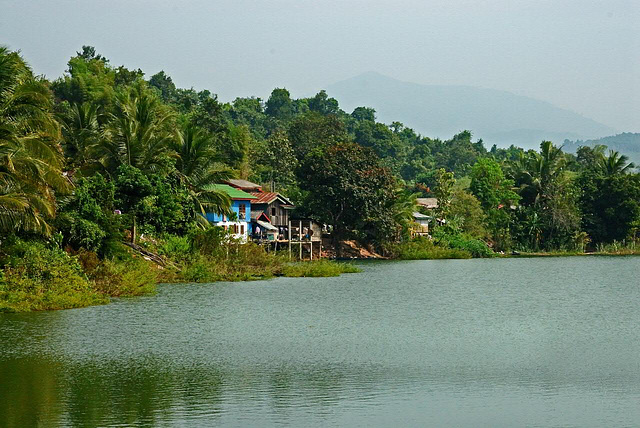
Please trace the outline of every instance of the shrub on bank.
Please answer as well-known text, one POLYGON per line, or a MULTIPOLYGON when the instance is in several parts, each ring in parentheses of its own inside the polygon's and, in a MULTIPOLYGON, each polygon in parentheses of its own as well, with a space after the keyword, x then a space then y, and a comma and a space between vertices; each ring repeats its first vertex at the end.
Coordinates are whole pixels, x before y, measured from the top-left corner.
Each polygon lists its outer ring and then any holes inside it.
POLYGON ((333 262, 326 260, 319 260, 317 261, 301 262, 286 264, 282 267, 282 274, 287 277, 334 277, 344 273, 357 273, 362 272, 358 267, 348 263, 333 262))
POLYGON ((417 237, 409 241, 399 244, 393 247, 392 251, 395 257, 401 260, 421 260, 444 259, 467 259, 472 258, 472 254, 468 251, 461 249, 435 245, 434 242, 426 237, 417 237))
POLYGON ((107 303, 110 299, 93 288, 92 284, 84 273, 78 259, 57 248, 49 248, 41 243, 18 242, 11 246, 10 255, 5 257, 0 280, 0 312, 18 312, 57 309, 65 309, 107 303))

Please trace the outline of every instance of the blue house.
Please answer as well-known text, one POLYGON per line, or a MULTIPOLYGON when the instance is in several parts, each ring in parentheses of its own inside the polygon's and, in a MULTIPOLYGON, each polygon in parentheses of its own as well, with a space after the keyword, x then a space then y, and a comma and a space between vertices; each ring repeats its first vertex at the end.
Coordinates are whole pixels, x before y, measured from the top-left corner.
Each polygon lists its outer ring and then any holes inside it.
POLYGON ((217 184, 207 187, 207 190, 218 190, 226 193, 230 196, 232 203, 231 209, 234 214, 231 218, 225 215, 210 213, 206 213, 207 220, 213 224, 224 228, 232 233, 234 237, 246 242, 251 233, 250 229, 251 225, 251 201, 257 199, 257 197, 238 189, 225 184, 217 184))

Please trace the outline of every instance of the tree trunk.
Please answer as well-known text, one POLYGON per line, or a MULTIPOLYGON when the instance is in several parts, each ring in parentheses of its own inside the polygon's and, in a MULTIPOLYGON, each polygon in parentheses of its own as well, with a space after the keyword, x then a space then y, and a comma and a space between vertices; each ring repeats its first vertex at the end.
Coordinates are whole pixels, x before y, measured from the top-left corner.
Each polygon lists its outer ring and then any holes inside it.
POLYGON ((134 245, 136 241, 136 217, 134 213, 133 218, 132 232, 131 236, 132 242, 134 245))

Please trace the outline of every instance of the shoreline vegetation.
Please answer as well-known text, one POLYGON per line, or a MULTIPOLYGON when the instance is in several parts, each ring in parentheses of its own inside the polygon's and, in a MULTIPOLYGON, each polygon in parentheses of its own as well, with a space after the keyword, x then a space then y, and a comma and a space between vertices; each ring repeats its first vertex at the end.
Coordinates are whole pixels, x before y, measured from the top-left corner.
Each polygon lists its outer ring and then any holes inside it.
POLYGON ((358 271, 357 266, 333 261, 293 262, 288 254, 270 252, 250 240, 260 240, 253 225, 262 222, 275 242, 292 241, 291 231, 278 219, 307 219, 320 227, 297 231, 299 239, 323 238, 324 255, 339 260, 346 256, 408 260, 559 256, 585 254, 636 255, 640 236, 640 173, 627 156, 600 146, 577 148, 574 155, 551 141, 542 141, 538 150, 489 147, 466 129, 446 140, 424 136, 399 122, 379 123, 374 109, 362 105, 347 113, 323 90, 312 97, 294 99, 286 88, 275 88, 267 100, 249 96, 222 103, 212 91, 178 88, 163 70, 149 77, 141 70, 114 65, 89 45, 70 58, 64 75, 52 80, 36 75, 19 52, 0 45, 0 313, 80 307, 107 303, 112 298, 153 294, 157 283, 202 283, 290 277, 332 276, 358 271), (231 181, 243 182, 282 196, 279 209, 252 210, 250 198, 240 205, 226 189, 231 181))

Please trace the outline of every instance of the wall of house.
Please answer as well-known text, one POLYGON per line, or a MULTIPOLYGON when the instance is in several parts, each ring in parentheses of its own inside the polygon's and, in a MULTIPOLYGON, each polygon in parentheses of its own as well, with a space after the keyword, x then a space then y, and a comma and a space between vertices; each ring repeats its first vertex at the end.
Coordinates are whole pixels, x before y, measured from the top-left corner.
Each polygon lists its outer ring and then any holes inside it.
MULTIPOLYGON (((250 222, 251 214, 251 202, 248 200, 232 200, 232 204, 231 209, 237 216, 238 221, 243 222, 250 222), (242 214, 242 206, 244 206, 244 214, 242 214)), ((227 217, 219 214, 207 213, 206 216, 207 220, 213 223, 223 222, 228 220, 227 217)))
POLYGON ((261 211, 265 213, 269 218, 274 226, 287 226, 289 219, 289 210, 284 209, 280 201, 277 200, 270 204, 265 204, 255 205, 252 209, 255 211, 261 211), (273 214, 275 209, 275 215, 273 214))
POLYGON ((217 226, 225 227, 228 230, 234 231, 234 226, 237 233, 232 234, 236 237, 245 241, 251 233, 251 202, 248 200, 232 200, 231 210, 237 215, 237 221, 230 221, 226 215, 207 213, 206 216, 207 220, 217 226))

